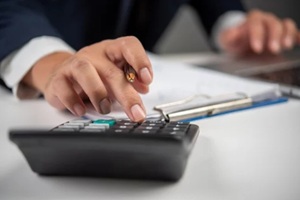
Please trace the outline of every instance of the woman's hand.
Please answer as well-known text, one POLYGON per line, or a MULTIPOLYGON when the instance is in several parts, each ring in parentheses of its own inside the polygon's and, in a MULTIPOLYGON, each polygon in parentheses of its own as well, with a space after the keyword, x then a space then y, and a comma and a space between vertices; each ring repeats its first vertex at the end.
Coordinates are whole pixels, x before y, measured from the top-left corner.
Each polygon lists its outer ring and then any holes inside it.
POLYGON ((270 13, 258 10, 254 10, 249 12, 244 23, 232 28, 225 30, 220 36, 220 42, 223 49, 228 52, 234 54, 256 53, 259 54, 265 52, 276 54, 280 53, 281 51, 288 50, 292 48, 300 43, 300 34, 298 30, 294 21, 290 19, 280 19, 274 15, 270 13))
POLYGON ((150 62, 142 45, 137 38, 129 36, 111 40, 106 40, 83 48, 74 54, 63 52, 59 52, 48 55, 38 61, 27 75, 23 79, 25 83, 41 91, 44 95, 47 101, 53 106, 59 109, 68 109, 75 115, 80 116, 84 115, 86 111, 84 100, 87 97, 94 107, 99 113, 106 114, 110 112, 111 108, 111 102, 114 100, 118 101, 130 119, 137 122, 144 120, 146 113, 143 103, 138 93, 147 93, 149 89, 149 85, 152 81, 153 74, 150 62), (137 78, 132 84, 125 79, 123 68, 127 63, 133 67, 137 73, 137 78))

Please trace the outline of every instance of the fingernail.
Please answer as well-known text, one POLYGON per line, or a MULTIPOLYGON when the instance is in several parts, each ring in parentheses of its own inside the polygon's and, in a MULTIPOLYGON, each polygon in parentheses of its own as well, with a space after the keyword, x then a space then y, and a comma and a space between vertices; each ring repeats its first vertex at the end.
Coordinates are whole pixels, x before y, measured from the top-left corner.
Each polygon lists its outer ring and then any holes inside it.
POLYGON ((257 53, 261 53, 262 51, 262 46, 261 41, 260 43, 257 39, 255 42, 254 40, 253 47, 255 52, 257 53))
POLYGON ((142 80, 145 84, 150 84, 152 82, 152 78, 150 73, 148 69, 149 68, 144 67, 146 68, 142 68, 140 71, 140 76, 142 80))
POLYGON ((76 115, 79 116, 81 116, 85 114, 85 110, 82 106, 81 104, 77 103, 73 106, 73 110, 74 110, 76 115))
POLYGON ((131 112, 134 119, 134 121, 139 122, 139 121, 143 121, 145 118, 146 117, 145 113, 141 107, 137 104, 133 105, 131 108, 131 112))
POLYGON ((279 53, 280 49, 279 43, 276 41, 272 41, 271 46, 271 51, 273 51, 273 53, 279 53))
POLYGON ((285 38, 285 41, 284 41, 286 48, 290 49, 292 46, 292 41, 290 37, 285 38))
POLYGON ((109 99, 105 98, 100 102, 99 106, 100 110, 100 112, 103 114, 107 114, 111 112, 111 103, 109 99))

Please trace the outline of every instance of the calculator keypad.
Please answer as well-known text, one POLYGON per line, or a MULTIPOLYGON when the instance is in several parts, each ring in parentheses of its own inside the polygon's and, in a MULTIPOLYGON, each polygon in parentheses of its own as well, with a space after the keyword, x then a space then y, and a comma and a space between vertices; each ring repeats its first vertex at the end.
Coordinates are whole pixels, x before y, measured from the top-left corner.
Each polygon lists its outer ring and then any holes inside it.
POLYGON ((167 123, 163 121, 145 121, 141 123, 132 122, 128 120, 109 120, 105 119, 93 120, 77 119, 79 120, 73 120, 60 125, 51 130, 54 132, 71 132, 94 133, 120 133, 143 134, 158 134, 162 136, 169 136, 173 137, 176 136, 183 137, 188 130, 190 124, 187 122, 171 122, 167 123))

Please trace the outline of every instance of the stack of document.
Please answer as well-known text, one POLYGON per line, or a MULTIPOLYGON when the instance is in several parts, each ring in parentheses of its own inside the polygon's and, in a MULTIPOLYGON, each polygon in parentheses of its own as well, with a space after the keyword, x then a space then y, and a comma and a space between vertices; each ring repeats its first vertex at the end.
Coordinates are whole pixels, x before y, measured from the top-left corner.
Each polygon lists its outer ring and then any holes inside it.
MULTIPOLYGON (((152 64, 154 74, 154 78, 153 82, 150 86, 150 92, 142 97, 145 106, 149 117, 161 117, 162 119, 175 121, 182 120, 186 120, 215 115, 217 114, 240 109, 254 107, 258 105, 264 105, 278 102, 287 101, 281 98, 281 93, 277 84, 263 82, 239 77, 195 66, 176 62, 165 61, 154 55, 150 55, 150 59, 152 64)), ((109 114, 111 117, 120 118, 126 117, 120 106, 114 104, 113 112, 109 114)))

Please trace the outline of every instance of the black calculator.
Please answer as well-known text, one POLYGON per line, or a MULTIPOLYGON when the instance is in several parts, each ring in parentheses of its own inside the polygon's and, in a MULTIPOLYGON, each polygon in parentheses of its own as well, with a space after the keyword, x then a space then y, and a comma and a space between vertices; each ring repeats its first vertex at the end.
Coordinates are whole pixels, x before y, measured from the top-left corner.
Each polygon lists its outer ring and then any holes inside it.
POLYGON ((199 131, 199 126, 186 122, 146 121, 142 123, 137 123, 127 120, 103 119, 92 120, 88 119, 74 119, 58 126, 50 130, 10 130, 9 136, 11 141, 17 144, 33 171, 41 175, 76 176, 84 176, 138 179, 146 179, 176 181, 182 177, 190 154, 197 138, 199 131))

